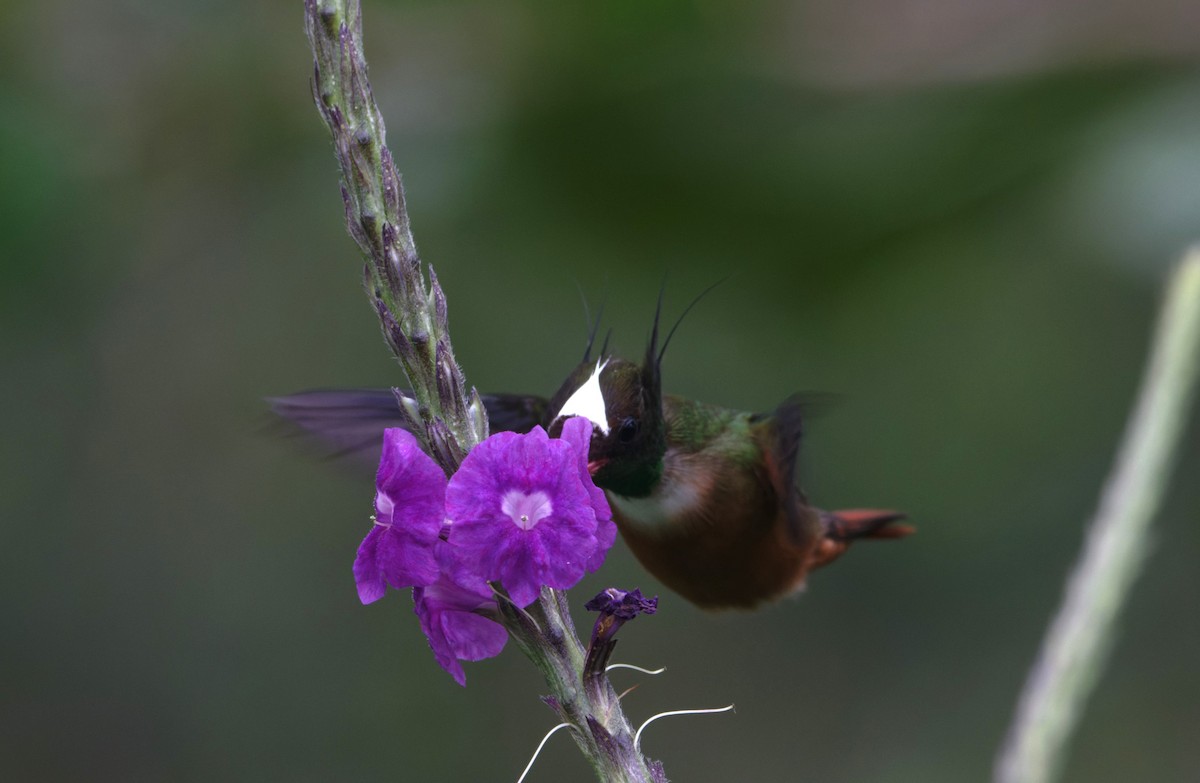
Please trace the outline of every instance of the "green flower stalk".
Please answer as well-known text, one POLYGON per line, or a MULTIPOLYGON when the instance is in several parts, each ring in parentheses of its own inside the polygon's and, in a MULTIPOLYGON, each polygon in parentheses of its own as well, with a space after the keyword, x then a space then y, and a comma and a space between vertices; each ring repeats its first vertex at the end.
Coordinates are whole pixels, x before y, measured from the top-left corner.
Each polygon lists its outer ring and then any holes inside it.
POLYGON ((541 670, 552 692, 544 700, 558 715, 602 781, 617 783, 666 783, 661 765, 646 758, 606 673, 617 627, 639 613, 652 614, 657 604, 634 592, 608 590, 588 605, 602 613, 590 646, 585 647, 575 632, 563 590, 599 566, 616 533, 605 497, 592 483, 586 464, 592 424, 583 419, 568 421, 561 438, 550 439, 540 427, 527 434, 504 432, 490 438, 485 404, 473 388, 469 395, 450 343, 446 298, 432 269, 422 265, 411 233, 401 178, 386 144, 384 123, 372 95, 363 51, 361 10, 357 0, 306 0, 306 29, 314 54, 313 97, 331 133, 341 171, 346 227, 365 257, 364 282, 386 341, 408 376, 412 393, 394 391, 405 427, 385 430, 372 525, 353 567, 361 601, 371 604, 391 588, 413 587, 417 614, 439 664, 461 683, 466 681, 460 662, 497 655, 508 635, 541 670), (533 465, 556 464, 553 470, 513 470, 524 462, 533 465))
POLYGON ((364 285, 378 315, 386 341, 412 383, 413 399, 398 394, 401 409, 426 447, 448 473, 453 471, 468 451, 488 436, 487 413, 476 390, 466 395, 464 378, 450 344, 447 302, 433 269, 428 267, 428 282, 411 233, 402 180, 385 142, 386 128, 371 91, 363 49, 360 3, 306 0, 306 29, 314 55, 313 97, 330 131, 342 175, 341 189, 347 230, 365 256, 364 285))

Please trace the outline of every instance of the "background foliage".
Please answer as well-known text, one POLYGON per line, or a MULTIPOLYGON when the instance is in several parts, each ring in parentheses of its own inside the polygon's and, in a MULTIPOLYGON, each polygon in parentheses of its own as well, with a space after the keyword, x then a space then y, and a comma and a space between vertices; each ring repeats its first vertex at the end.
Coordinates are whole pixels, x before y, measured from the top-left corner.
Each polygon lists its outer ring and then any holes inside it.
MULTIPOLYGON (((1163 267, 1200 233, 1200 77, 1192 38, 1199 13, 1165 2, 1070 3, 836 2, 381 2, 367 2, 367 57, 409 194, 415 237, 449 294, 456 350, 471 382, 483 389, 551 392, 581 353, 586 326, 576 286, 606 305, 618 350, 640 352, 664 269, 672 313, 712 280, 735 273, 681 328, 665 367, 669 389, 731 406, 766 410, 797 388, 837 392, 843 400, 811 425, 802 474, 812 497, 824 506, 883 505, 907 509, 921 534, 900 544, 861 546, 794 600, 755 614, 706 616, 664 592, 658 615, 625 629, 618 658, 669 670, 625 697, 633 719, 668 709, 737 703, 737 715, 664 721, 647 731, 646 746, 676 780, 962 781, 984 779, 1108 466, 1139 373, 1163 267)), ((359 286, 359 260, 341 225, 334 159, 307 90, 310 64, 298 3, 52 2, 0 8, 0 468, 0 677, 0 776, 28 780, 513 780, 550 721, 536 673, 515 650, 469 669, 466 690, 437 670, 403 596, 360 608, 348 568, 370 512, 371 478, 323 466, 271 435, 261 397, 313 386, 400 384, 359 286)), ((1194 737, 1200 724, 1200 618, 1191 606, 1200 590, 1200 422, 1194 421, 1154 558, 1136 593, 1111 665, 1073 747, 1067 780, 1193 780, 1200 772, 1194 737)), ((606 584, 660 591, 619 544, 603 572, 577 589, 579 598, 606 584)), ((588 771, 568 741, 553 742, 530 780, 586 780, 588 771)))

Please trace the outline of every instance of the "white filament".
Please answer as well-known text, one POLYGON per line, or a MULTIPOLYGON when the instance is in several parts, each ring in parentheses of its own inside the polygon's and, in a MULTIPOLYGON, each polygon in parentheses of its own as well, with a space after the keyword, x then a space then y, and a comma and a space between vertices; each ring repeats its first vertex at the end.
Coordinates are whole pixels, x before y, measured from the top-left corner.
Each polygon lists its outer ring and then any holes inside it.
POLYGON ((559 730, 571 725, 567 723, 560 723, 551 729, 542 739, 529 762, 517 781, 517 783, 522 783, 535 762, 542 749, 550 737, 559 730))
POLYGON ((646 669, 632 664, 616 663, 618 664, 611 664, 606 667, 606 672, 616 669, 631 669, 646 674, 653 675, 657 675, 666 671, 666 666, 655 670, 646 669))
POLYGON ((697 709, 669 711, 657 714, 649 718, 640 726, 635 735, 634 740, 634 746, 639 748, 640 737, 645 728, 652 722, 660 718, 665 717, 678 715, 705 714, 720 713, 729 711, 734 709, 734 705, 732 704, 722 708, 697 709))

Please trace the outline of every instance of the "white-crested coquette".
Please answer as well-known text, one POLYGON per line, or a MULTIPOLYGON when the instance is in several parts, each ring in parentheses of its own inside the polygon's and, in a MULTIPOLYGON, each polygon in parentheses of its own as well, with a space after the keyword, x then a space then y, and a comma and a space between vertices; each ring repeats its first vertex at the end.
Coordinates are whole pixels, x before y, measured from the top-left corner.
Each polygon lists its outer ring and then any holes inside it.
MULTIPOLYGON (((891 510, 863 509, 824 511, 811 505, 795 480, 796 464, 803 428, 803 405, 798 396, 787 399, 769 414, 728 409, 661 392, 661 362, 675 328, 658 348, 658 328, 661 299, 641 365, 609 354, 591 358, 595 329, 583 359, 551 398, 512 394, 483 396, 492 429, 525 432, 540 424, 556 437, 568 417, 582 416, 593 423, 588 467, 595 484, 605 491, 623 539, 643 566, 666 586, 705 609, 751 608, 793 593, 803 586, 808 572, 836 560, 856 538, 901 538, 914 530, 895 522, 905 515, 891 510)), ((393 394, 387 390, 311 391, 270 401, 278 414, 344 452, 368 451, 386 426, 402 426, 393 394)))

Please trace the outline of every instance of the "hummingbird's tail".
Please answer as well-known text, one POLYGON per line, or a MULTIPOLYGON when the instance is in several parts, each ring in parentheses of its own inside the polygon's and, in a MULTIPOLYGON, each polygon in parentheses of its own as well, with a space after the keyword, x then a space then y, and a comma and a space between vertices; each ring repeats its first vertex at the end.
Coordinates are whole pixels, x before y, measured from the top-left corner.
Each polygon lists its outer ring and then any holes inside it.
POLYGON ((824 566, 841 556, 855 539, 889 539, 902 538, 916 532, 913 526, 893 523, 906 518, 905 514, 892 510, 870 509, 851 509, 834 511, 820 511, 820 520, 823 531, 823 536, 810 558, 808 570, 824 566))
POLYGON ((860 538, 900 538, 915 532, 915 528, 908 525, 892 525, 891 523, 907 518, 904 513, 892 510, 870 509, 848 509, 850 510, 820 511, 821 521, 826 538, 847 542, 860 538))

